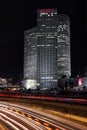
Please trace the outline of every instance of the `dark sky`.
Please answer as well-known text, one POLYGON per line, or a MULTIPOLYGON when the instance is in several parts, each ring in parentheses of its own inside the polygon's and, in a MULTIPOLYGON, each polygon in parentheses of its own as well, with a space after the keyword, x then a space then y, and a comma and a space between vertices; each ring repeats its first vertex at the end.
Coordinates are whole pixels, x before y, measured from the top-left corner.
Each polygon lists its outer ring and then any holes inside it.
POLYGON ((36 19, 37 13, 37 9, 40 8, 57 8, 58 12, 58 14, 65 14, 69 16, 70 17, 70 21, 71 43, 71 54, 72 60, 71 58, 72 68, 72 75, 75 76, 80 72, 81 73, 85 72, 84 71, 85 66, 87 66, 87 60, 86 56, 87 56, 86 52, 87 52, 86 32, 86 4, 85 0, 80 1, 76 0, 26 0, 22 1, 14 0, 16 1, 11 0, 13 1, 3 1, 3 3, 0 3, 0 77, 13 77, 18 78, 21 74, 23 77, 23 57, 24 35, 24 31, 33 27, 37 25, 36 24, 37 18, 36 19))

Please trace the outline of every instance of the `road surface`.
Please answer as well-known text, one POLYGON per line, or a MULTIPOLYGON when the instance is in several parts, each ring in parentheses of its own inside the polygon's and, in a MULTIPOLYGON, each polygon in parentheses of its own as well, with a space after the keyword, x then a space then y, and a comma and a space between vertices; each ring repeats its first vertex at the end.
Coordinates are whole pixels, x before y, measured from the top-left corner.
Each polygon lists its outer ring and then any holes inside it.
POLYGON ((55 116, 39 111, 29 108, 24 107, 19 105, 13 104, 2 102, 0 104, 0 122, 2 121, 7 127, 8 125, 8 130, 87 130, 87 128, 86 127, 79 124, 74 123, 70 121, 64 120, 66 119, 59 118, 55 116))

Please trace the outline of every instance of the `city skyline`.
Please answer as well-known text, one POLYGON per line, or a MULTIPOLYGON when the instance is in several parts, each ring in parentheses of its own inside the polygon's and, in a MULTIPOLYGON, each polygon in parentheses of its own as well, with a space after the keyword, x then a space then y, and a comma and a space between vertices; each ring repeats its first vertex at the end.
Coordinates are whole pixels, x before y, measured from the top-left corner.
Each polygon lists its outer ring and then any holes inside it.
POLYGON ((16 4, 10 3, 10 6, 8 2, 8 7, 5 7, 3 2, 2 4, 3 9, 1 10, 2 18, 1 16, 0 33, 0 41, 1 45, 0 50, 0 57, 1 61, 0 68, 0 76, 15 77, 17 77, 23 74, 23 57, 24 37, 24 31, 36 26, 36 13, 37 8, 57 8, 57 9, 60 15, 61 14, 69 15, 71 22, 70 24, 71 28, 71 51, 72 57, 71 61, 72 71, 72 75, 76 76, 79 72, 84 73, 84 69, 86 65, 87 67, 87 62, 84 58, 86 55, 86 38, 85 40, 86 33, 86 29, 85 31, 86 25, 86 13, 85 2, 83 3, 75 1, 68 1, 66 2, 62 0, 61 2, 50 2, 52 1, 45 2, 47 1, 41 2, 42 1, 35 2, 35 1, 30 4, 28 1, 25 1, 23 6, 23 3, 14 3, 16 4), (31 20, 30 18, 31 16, 31 20))

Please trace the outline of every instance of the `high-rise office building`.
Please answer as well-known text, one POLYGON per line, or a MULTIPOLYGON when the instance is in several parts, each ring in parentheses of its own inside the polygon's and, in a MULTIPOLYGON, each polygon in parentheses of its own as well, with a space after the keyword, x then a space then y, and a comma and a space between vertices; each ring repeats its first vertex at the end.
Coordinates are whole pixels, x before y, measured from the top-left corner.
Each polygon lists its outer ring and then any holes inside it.
POLYGON ((24 84, 26 88, 32 88, 32 89, 36 88, 37 73, 37 47, 36 49, 37 45, 36 30, 36 28, 34 28, 29 30, 28 30, 24 32, 24 44, 25 42, 24 47, 24 82, 25 80, 24 84))
POLYGON ((37 27, 29 30, 27 31, 25 31, 25 39, 24 58, 24 79, 28 79, 27 81, 32 81, 33 80, 34 82, 32 86, 35 85, 38 87, 32 87, 27 82, 28 89, 29 88, 34 88, 47 89, 54 88, 58 86, 58 79, 63 75, 71 76, 71 72, 70 53, 70 24, 69 17, 65 15, 57 15, 57 10, 55 9, 38 9, 37 12, 37 27))
POLYGON ((57 28, 57 10, 53 9, 41 9, 37 10, 37 61, 38 59, 37 66, 37 83, 38 87, 43 88, 41 89, 57 87, 57 36, 56 32, 57 28))
POLYGON ((70 54, 70 21, 68 16, 62 14, 61 16, 61 14, 56 17, 58 17, 57 24, 57 46, 58 44, 57 58, 58 62, 57 60, 58 70, 58 78, 61 78, 62 75, 70 76, 71 74, 71 63, 70 59, 71 61, 70 54))

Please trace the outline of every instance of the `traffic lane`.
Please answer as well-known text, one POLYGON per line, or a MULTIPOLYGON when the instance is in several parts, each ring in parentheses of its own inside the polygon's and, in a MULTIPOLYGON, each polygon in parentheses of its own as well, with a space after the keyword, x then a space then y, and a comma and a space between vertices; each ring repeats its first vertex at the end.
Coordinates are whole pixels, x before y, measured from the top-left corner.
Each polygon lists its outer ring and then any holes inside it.
MULTIPOLYGON (((47 129, 49 128, 51 130, 51 129, 54 130, 74 130, 70 127, 72 126, 68 127, 70 126, 66 126, 58 122, 60 121, 56 120, 58 121, 51 119, 53 118, 49 118, 44 115, 41 115, 40 112, 38 114, 31 111, 26 110, 24 109, 20 109, 19 107, 18 111, 21 115, 21 113, 24 114, 26 116, 27 116, 32 119, 39 123, 44 125, 47 129)), ((17 109, 17 108, 16 107, 16 109, 17 109)), ((14 110, 14 109, 13 108, 13 110, 14 110)), ((51 114, 51 116, 52 116, 52 115, 51 114)))
MULTIPOLYGON (((0 112, 1 120, 7 124, 12 128, 10 129, 16 130, 14 129, 19 130, 21 130, 19 129, 24 130, 24 129, 28 130, 25 126, 25 124, 21 122, 21 124, 19 120, 20 119, 14 118, 12 115, 8 116, 10 115, 5 112, 0 112), (22 126, 22 124, 23 124, 23 125, 22 126)), ((29 130, 30 130, 30 129, 29 128, 29 130)))
MULTIPOLYGON (((48 114, 48 117, 46 113, 44 114, 43 115, 41 111, 37 112, 38 113, 31 111, 33 110, 28 110, 21 108, 17 106, 15 107, 17 108, 13 107, 12 106, 13 111, 14 109, 18 110, 19 113, 24 113, 24 115, 27 115, 25 113, 28 113, 31 119, 32 118, 34 120, 36 119, 34 118, 38 118, 35 120, 38 120, 38 122, 44 125, 48 124, 49 128, 51 129, 51 128, 55 130, 56 129, 60 129, 67 130, 65 129, 70 130, 74 130, 72 129, 77 130, 83 130, 84 127, 84 130, 85 130, 85 127, 81 126, 78 124, 74 123, 70 121, 67 121, 61 118, 55 117, 56 118, 52 118, 55 116, 48 114)), ((9 109, 11 109, 10 107, 9 109)))
POLYGON ((65 130, 73 130, 71 126, 70 127, 62 124, 57 121, 47 117, 45 115, 41 115, 40 112, 38 114, 34 112, 27 110, 24 109, 19 107, 13 107, 9 106, 11 107, 5 107, 9 110, 13 110, 14 111, 15 110, 19 113, 29 117, 30 118, 36 121, 36 122, 41 124, 45 126, 45 128, 49 129, 48 128, 51 130, 51 129, 55 130, 59 129, 57 130, 62 130, 60 129, 65 130))
MULTIPOLYGON (((18 108, 15 108, 16 110, 14 111, 14 107, 13 108, 9 108, 9 109, 6 107, 7 114, 10 111, 11 112, 12 111, 12 113, 15 112, 18 114, 18 118, 20 116, 19 114, 22 114, 23 117, 23 120, 24 120, 24 116, 27 117, 28 119, 30 119, 33 121, 38 125, 39 124, 41 129, 42 128, 42 130, 45 130, 46 129, 46 130, 67 130, 59 125, 58 124, 54 124, 54 123, 50 122, 49 121, 46 121, 46 119, 45 120, 43 116, 41 116, 38 118, 38 114, 35 115, 33 112, 31 115, 29 113, 27 113, 27 110, 25 110, 25 112, 21 112, 21 110, 23 111, 21 108, 19 110, 17 110, 18 108), (13 110, 13 111, 12 110, 13 110), (27 113, 27 114, 26 114, 27 113)), ((39 127, 38 130, 39 130, 39 127)), ((4 110, 5 111, 5 110, 4 110)), ((37 127, 36 128, 37 128, 37 127)))
POLYGON ((5 123, 4 125, 4 122, 0 120, 0 130, 9 130, 8 127, 8 125, 7 127, 5 123))
MULTIPOLYGON (((23 111, 22 113, 20 111, 16 110, 15 112, 17 113, 17 115, 19 117, 20 115, 19 114, 22 114, 23 117, 23 121, 25 117, 26 117, 31 120, 32 122, 35 122, 37 124, 37 126, 35 127, 35 130, 37 128, 37 130, 39 130, 40 129, 41 130, 42 129, 42 130, 61 130, 62 129, 63 130, 66 130, 62 128, 60 129, 60 126, 57 125, 57 126, 55 126, 53 124, 50 124, 49 122, 47 122, 44 120, 44 122, 42 122, 42 120, 40 120, 37 118, 37 116, 35 116, 35 118, 32 118, 29 114, 27 115, 27 114, 25 114, 23 111), (38 124, 39 124, 39 127, 38 127, 38 124), (37 127, 38 127, 38 128, 37 127)), ((12 108, 11 109, 8 109, 7 113, 9 113, 9 111, 12 111, 12 108)), ((42 119, 43 117, 41 117, 42 119)), ((6 108, 7 109, 7 108, 6 108)), ((14 112, 14 111, 13 111, 14 112)))
POLYGON ((2 119, 3 117, 4 121, 7 121, 11 123, 10 125, 13 124, 11 125, 15 127, 14 128, 22 130, 46 130, 45 127, 41 127, 43 126, 38 124, 32 120, 28 120, 30 119, 24 117, 24 116, 19 115, 15 113, 10 112, 6 110, 1 110, 0 108, 0 115, 2 119))
MULTIPOLYGON (((38 111, 34 109, 28 107, 28 108, 15 104, 15 107, 13 104, 5 103, 1 105, 4 107, 9 107, 7 108, 17 109, 19 111, 23 111, 21 112, 28 113, 30 117, 30 118, 34 119, 35 117, 33 116, 35 116, 39 119, 40 123, 42 122, 44 124, 50 124, 50 125, 53 129, 54 124, 57 125, 58 128, 59 126, 60 130, 62 126, 62 129, 68 129, 66 130, 70 129, 69 130, 75 129, 73 130, 84 130, 82 129, 87 130, 87 128, 86 127, 81 125, 68 120, 66 120, 62 118, 54 116, 50 114, 45 113, 41 111, 38 111), (44 122, 43 120, 44 118, 44 122)), ((55 129, 57 129, 56 127, 55 129)))
MULTIPOLYGON (((30 111, 31 115, 33 111, 34 114, 37 114, 39 116, 40 114, 43 118, 44 119, 46 120, 46 117, 48 121, 50 118, 53 123, 54 125, 56 123, 58 126, 58 124, 63 127, 71 130, 71 129, 78 130, 87 130, 87 127, 83 125, 76 123, 66 119, 52 115, 53 114, 48 114, 42 111, 40 111, 27 107, 29 108, 21 106, 22 108, 23 110, 23 108, 29 111, 28 112, 30 111), (55 123, 54 122, 55 120, 55 123)), ((16 105, 19 107, 20 107, 20 105, 16 105)), ((49 110, 49 112, 50 112, 50 111, 49 110)))

